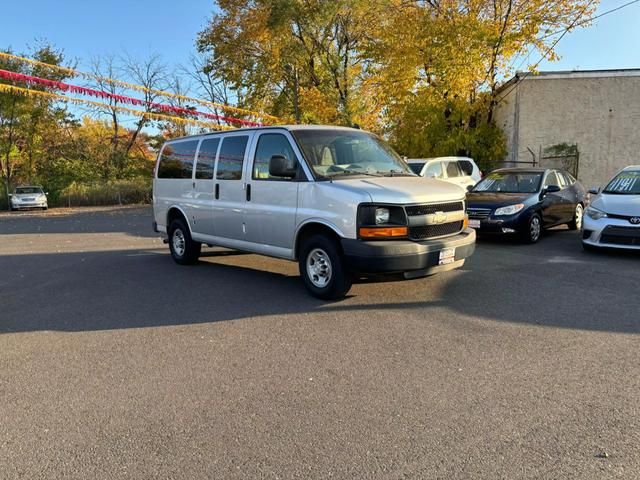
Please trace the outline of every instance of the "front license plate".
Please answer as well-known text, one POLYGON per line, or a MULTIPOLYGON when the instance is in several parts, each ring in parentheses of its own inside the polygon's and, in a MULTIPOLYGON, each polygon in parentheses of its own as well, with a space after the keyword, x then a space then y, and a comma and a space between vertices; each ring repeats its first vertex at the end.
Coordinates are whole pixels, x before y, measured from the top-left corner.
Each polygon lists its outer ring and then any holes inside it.
POLYGON ((443 265, 453 263, 455 260, 455 248, 448 248, 441 250, 439 256, 439 265, 443 265))
POLYGON ((480 220, 474 219, 469 219, 469 227, 476 229, 479 229, 480 227, 480 220))

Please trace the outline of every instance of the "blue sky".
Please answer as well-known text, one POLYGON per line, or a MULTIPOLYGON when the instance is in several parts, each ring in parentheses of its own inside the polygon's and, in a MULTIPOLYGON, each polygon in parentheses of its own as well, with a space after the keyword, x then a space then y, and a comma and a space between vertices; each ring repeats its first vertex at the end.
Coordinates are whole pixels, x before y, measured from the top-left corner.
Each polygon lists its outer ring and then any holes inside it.
POLYGON ((213 0, 108 0, 99 2, 94 0, 29 0, 15 1, 3 0, 1 8, 2 24, 0 31, 0 49, 10 46, 17 52, 25 51, 29 45, 33 45, 35 39, 45 39, 64 50, 68 58, 78 58, 80 67, 85 66, 91 56, 113 53, 117 55, 125 51, 137 58, 144 58, 158 52, 168 64, 188 63, 189 54, 193 52, 196 35, 206 24, 213 10, 213 0))
MULTIPOLYGON (((78 58, 80 67, 86 67, 90 56, 108 53, 120 54, 125 50, 137 58, 144 58, 153 53, 160 53, 167 64, 174 65, 186 62, 193 51, 196 34, 205 26, 213 10, 213 0, 110 0, 99 2, 88 0, 33 0, 13 1, 4 0, 1 9, 3 21, 0 30, 0 48, 12 47, 15 51, 24 51, 38 38, 46 39, 64 50, 69 58, 78 58)), ((595 25, 566 35, 558 45, 557 50, 563 58, 558 62, 541 62, 539 70, 619 68, 640 68, 640 2, 596 21, 595 25)), ((622 5, 629 0, 602 0, 599 8, 600 12, 622 5)), ((539 57, 532 55, 529 63, 535 63, 539 57)))

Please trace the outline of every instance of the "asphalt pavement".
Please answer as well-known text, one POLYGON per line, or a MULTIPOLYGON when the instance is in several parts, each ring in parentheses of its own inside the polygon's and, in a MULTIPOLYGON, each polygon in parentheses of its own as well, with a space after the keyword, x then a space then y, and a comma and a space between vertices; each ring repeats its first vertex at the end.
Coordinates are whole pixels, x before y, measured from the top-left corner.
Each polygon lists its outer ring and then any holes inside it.
POLYGON ((327 303, 311 298, 303 288, 294 263, 218 249, 205 249, 199 265, 180 267, 170 259, 167 246, 151 231, 151 210, 145 207, 64 210, 0 215, 0 479, 372 478, 393 479, 640 478, 640 254, 583 253, 578 233, 559 228, 547 233, 538 245, 523 245, 507 240, 481 239, 475 254, 462 269, 419 280, 357 283, 345 300, 327 303))

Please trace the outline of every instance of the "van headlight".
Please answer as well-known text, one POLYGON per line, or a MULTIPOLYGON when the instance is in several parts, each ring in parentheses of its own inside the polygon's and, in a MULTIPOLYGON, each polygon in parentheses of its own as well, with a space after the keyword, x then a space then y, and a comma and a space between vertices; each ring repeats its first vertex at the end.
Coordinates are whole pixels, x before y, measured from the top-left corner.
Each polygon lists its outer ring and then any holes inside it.
POLYGON ((381 208, 376 208, 375 213, 375 224, 377 225, 384 224, 388 224, 390 219, 390 212, 388 208, 379 207, 381 208))
POLYGON ((358 237, 364 239, 378 239, 399 238, 408 236, 408 227, 406 214, 404 208, 400 206, 389 205, 361 204, 358 209, 358 237))
POLYGON ((512 205, 499 208, 495 210, 494 215, 497 216, 501 216, 512 215, 519 212, 524 208, 524 204, 514 204, 516 205, 512 205))
POLYGON ((599 220, 599 219, 608 217, 607 213, 594 207, 590 206, 588 207, 587 207, 584 213, 590 218, 594 220, 599 220))

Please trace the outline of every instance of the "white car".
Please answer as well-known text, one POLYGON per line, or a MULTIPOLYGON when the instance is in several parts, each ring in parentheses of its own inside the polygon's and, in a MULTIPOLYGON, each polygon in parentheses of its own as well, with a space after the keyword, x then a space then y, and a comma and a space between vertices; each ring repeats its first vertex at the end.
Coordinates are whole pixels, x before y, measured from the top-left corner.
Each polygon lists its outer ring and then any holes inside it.
POLYGON ((584 212, 583 233, 583 247, 587 250, 595 250, 600 247, 630 249, 640 250, 640 165, 627 167, 616 174, 610 182, 601 190, 590 190, 591 193, 596 195, 584 212))
POLYGON ((416 278, 461 267, 474 250, 476 233, 469 228, 465 208, 465 192, 449 183, 417 176, 387 144, 373 134, 351 128, 296 125, 233 130, 172 140, 164 145, 158 156, 153 185, 154 229, 166 235, 173 259, 179 264, 191 264, 198 260, 202 244, 219 246, 297 261, 304 284, 312 295, 325 299, 340 298, 347 293, 355 276, 375 274, 400 274, 407 278, 416 278))
POLYGON ((482 173, 472 158, 464 157, 448 156, 450 157, 441 157, 421 159, 407 159, 406 161, 413 172, 421 176, 425 177, 441 179, 461 186, 466 190, 469 186, 474 187, 482 178, 482 173))
POLYGON ((48 208, 48 204, 47 195, 40 186, 21 186, 15 188, 13 194, 10 194, 10 209, 14 210, 34 208, 39 208, 45 210, 48 208))

